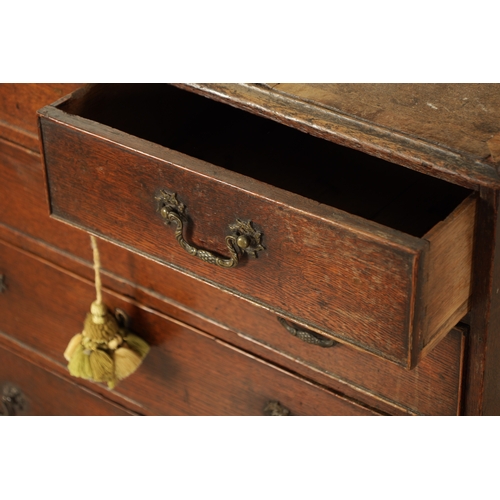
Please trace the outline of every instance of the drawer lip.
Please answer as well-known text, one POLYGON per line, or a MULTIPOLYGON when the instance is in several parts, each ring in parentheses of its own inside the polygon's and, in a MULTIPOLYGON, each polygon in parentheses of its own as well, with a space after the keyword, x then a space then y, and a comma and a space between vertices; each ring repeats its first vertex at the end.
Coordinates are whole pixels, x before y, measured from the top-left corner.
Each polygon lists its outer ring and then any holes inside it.
MULTIPOLYGON (((429 242, 424 238, 415 237, 341 210, 267 184, 247 177, 185 154, 134 136, 95 121, 70 114, 53 106, 48 106, 39 111, 40 134, 43 147, 48 189, 52 216, 109 240, 131 250, 228 291, 267 309, 274 311, 296 323, 382 357, 407 368, 415 366, 422 352, 421 332, 415 329, 416 322, 421 322, 420 301, 421 286, 423 279, 425 257, 429 248, 429 242), (296 313, 283 311, 276 303, 270 304, 260 298, 202 275, 188 267, 151 254, 94 227, 80 223, 55 210, 50 191, 50 180, 43 127, 51 123, 63 127, 67 130, 131 153, 142 158, 157 160, 179 170, 211 180, 216 179, 220 184, 277 206, 285 207, 297 217, 303 215, 346 231, 356 232, 356 237, 389 250, 403 259, 409 271, 408 281, 401 286, 406 298, 404 306, 400 306, 401 318, 397 320, 403 332, 397 354, 391 353, 392 345, 387 349, 359 339, 356 332, 350 337, 329 327, 314 323, 309 316, 306 320, 296 313), (250 183, 251 189, 246 188, 250 183)), ((57 102, 60 104, 71 97, 71 95, 57 102)))

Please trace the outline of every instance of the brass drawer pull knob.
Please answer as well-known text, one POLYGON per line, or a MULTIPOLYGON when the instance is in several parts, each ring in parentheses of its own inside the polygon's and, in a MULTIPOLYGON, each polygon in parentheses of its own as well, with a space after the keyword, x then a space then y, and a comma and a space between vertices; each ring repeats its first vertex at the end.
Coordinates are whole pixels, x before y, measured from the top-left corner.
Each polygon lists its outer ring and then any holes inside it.
POLYGON ((219 256, 209 251, 195 247, 185 240, 183 235, 184 229, 188 221, 186 214, 186 206, 177 200, 176 193, 170 193, 162 189, 159 194, 155 198, 157 202, 157 210, 163 219, 165 224, 168 225, 172 222, 176 224, 175 237, 182 248, 188 253, 208 263, 213 264, 225 268, 230 268, 235 267, 238 263, 241 255, 246 254, 251 257, 257 257, 257 252, 265 249, 260 243, 261 241, 262 233, 253 229, 251 221, 246 222, 239 219, 233 224, 229 224, 230 235, 226 236, 226 245, 230 254, 229 258, 219 256))
POLYGON ((263 411, 264 415, 267 416, 289 416, 291 415, 290 410, 282 405, 277 401, 269 401, 265 407, 263 411))
POLYGON ((14 416, 20 413, 24 410, 26 405, 24 395, 15 385, 8 383, 3 386, 2 390, 1 399, 1 405, 0 416, 14 416))
POLYGON ((289 333, 303 341, 310 344, 316 345, 322 347, 332 347, 338 345, 339 343, 332 339, 327 338, 320 335, 314 332, 298 329, 292 326, 284 319, 280 317, 276 317, 280 323, 289 333))

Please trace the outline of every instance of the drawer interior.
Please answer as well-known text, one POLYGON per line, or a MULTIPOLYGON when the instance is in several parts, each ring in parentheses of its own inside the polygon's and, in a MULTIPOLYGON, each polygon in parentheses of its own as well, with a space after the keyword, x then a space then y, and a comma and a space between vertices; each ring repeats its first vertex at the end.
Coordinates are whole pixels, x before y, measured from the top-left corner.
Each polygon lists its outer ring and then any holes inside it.
POLYGON ((106 84, 90 87, 89 91, 58 106, 68 113, 78 115, 244 175, 387 226, 420 238, 447 216, 470 194, 469 190, 400 166, 355 150, 315 137, 276 122, 167 84, 106 84))

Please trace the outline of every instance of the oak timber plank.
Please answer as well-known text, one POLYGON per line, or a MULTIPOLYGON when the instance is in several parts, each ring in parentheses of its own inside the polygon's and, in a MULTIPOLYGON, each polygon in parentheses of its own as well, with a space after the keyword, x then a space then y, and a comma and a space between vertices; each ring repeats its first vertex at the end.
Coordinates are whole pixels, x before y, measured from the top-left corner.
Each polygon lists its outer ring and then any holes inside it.
POLYGON ((418 137, 453 150, 460 151, 483 160, 487 159, 491 153, 487 143, 494 135, 500 133, 500 84, 481 84, 477 83, 455 84, 405 84, 393 83, 389 84, 377 83, 373 84, 287 83, 280 83, 272 89, 321 105, 406 134, 418 137))

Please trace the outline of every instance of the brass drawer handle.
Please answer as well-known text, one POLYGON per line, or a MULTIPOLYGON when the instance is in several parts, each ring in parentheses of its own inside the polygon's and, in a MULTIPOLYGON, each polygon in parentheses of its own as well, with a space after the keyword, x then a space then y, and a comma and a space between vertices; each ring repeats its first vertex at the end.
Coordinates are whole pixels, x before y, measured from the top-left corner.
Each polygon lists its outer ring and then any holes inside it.
POLYGON ((255 230, 252 226, 251 221, 244 222, 239 219, 233 224, 229 224, 229 230, 233 233, 225 238, 227 248, 230 254, 229 258, 219 256, 209 251, 195 247, 186 241, 183 236, 183 231, 184 227, 187 223, 186 209, 185 205, 177 200, 176 193, 170 193, 162 189, 159 194, 155 198, 157 202, 157 210, 163 219, 165 224, 168 225, 172 222, 176 223, 175 237, 182 248, 188 253, 208 263, 216 265, 220 267, 229 268, 235 267, 239 263, 240 254, 246 254, 252 257, 257 257, 257 252, 265 249, 260 243, 263 234, 255 230))
POLYGON ((327 347, 332 347, 338 345, 339 343, 332 339, 327 338, 320 335, 316 333, 305 330, 298 329, 292 326, 284 319, 278 316, 277 318, 280 323, 289 333, 303 341, 307 343, 315 345, 326 348, 327 347))
POLYGON ((265 416, 290 416, 291 413, 290 410, 282 405, 277 401, 269 401, 265 407, 263 411, 263 412, 265 416))
POLYGON ((2 390, 1 401, 1 405, 0 416, 14 416, 22 412, 25 408, 25 399, 23 394, 15 385, 8 383, 3 386, 2 390))

